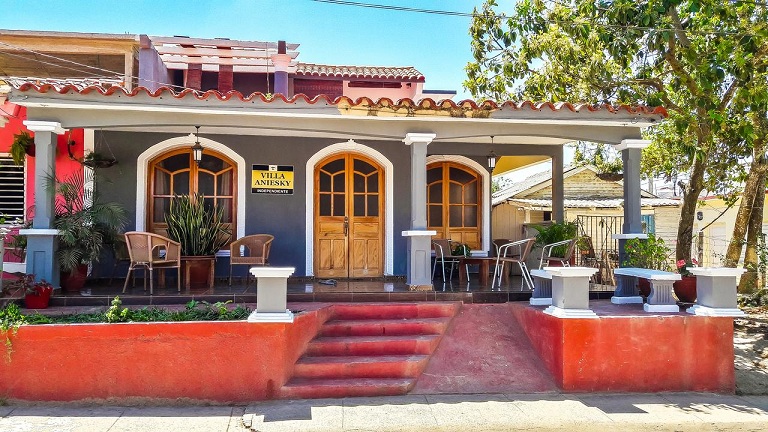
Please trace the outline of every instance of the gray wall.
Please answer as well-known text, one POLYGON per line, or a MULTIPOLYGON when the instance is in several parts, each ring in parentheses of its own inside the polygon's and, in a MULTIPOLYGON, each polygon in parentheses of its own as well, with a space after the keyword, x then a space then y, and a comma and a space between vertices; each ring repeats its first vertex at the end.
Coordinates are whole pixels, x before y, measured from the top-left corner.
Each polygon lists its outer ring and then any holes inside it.
MULTIPOLYGON (((346 141, 346 139, 312 139, 201 134, 206 138, 222 143, 243 157, 248 167, 246 175, 246 202, 245 234, 268 233, 275 236, 270 258, 273 265, 295 266, 297 276, 308 274, 305 267, 306 233, 305 223, 306 212, 306 161, 325 146, 346 141), (294 165, 295 185, 293 196, 254 194, 250 192, 250 164, 294 165)), ((104 199, 119 202, 127 209, 130 221, 126 231, 135 229, 136 177, 137 170, 136 161, 140 153, 162 141, 179 135, 173 134, 115 132, 105 132, 103 140, 97 131, 96 143, 106 142, 119 163, 114 167, 100 170, 100 181, 97 186, 104 199)), ((394 190, 393 215, 386 215, 394 218, 394 253, 393 274, 404 275, 406 270, 406 243, 400 232, 408 229, 410 210, 409 194, 410 174, 408 170, 409 148, 401 142, 393 141, 362 141, 358 143, 374 148, 390 160, 394 166, 394 190)), ((228 265, 223 258, 217 269, 217 276, 226 274, 228 265)), ((98 151, 106 151, 99 147, 98 151)))

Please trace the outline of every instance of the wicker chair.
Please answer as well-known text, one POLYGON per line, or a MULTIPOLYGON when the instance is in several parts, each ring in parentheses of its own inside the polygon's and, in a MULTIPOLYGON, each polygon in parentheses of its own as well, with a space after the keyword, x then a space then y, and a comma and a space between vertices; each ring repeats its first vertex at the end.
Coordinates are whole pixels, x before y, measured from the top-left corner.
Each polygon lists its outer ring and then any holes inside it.
MULTIPOLYGON (((125 238, 130 259, 130 264, 127 277, 124 284, 123 293, 126 291, 129 278, 136 267, 143 267, 149 271, 150 295, 153 295, 153 271, 156 267, 158 269, 177 268, 177 289, 180 293, 181 269, 181 249, 179 243, 157 234, 146 232, 126 232, 125 238)), ((146 292, 146 276, 144 279, 144 289, 146 292)))
MULTIPOLYGON (((230 245, 230 260, 229 285, 232 286, 232 270, 234 265, 246 265, 250 266, 261 265, 269 265, 269 254, 274 236, 267 234, 256 234, 243 237, 234 241, 230 245)), ((250 275, 246 275, 246 287, 247 287, 250 275)))

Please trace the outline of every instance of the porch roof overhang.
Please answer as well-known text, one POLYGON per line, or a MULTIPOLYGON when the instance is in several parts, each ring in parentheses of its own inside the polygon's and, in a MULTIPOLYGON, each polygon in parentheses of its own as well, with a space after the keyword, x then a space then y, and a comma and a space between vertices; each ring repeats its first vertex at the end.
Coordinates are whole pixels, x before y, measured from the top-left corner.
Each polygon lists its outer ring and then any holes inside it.
POLYGON ((247 97, 235 92, 223 94, 212 91, 203 93, 189 90, 176 93, 164 87, 153 92, 143 88, 136 88, 130 93, 119 87, 112 88, 37 85, 27 84, 6 86, 8 101, 27 107, 28 119, 60 122, 65 129, 80 128, 125 131, 160 132, 188 134, 194 125, 200 125, 205 134, 227 134, 382 140, 402 140, 407 133, 436 133, 435 142, 481 143, 487 145, 492 135, 494 144, 560 145, 578 140, 615 144, 624 139, 640 138, 640 130, 661 120, 667 115, 663 108, 599 106, 524 102, 520 104, 464 101, 458 103, 448 100, 438 101, 424 99, 417 102, 407 99, 395 101, 385 98, 375 101, 368 98, 351 99, 343 96, 333 100, 323 95, 311 99, 301 94, 288 99, 279 94, 271 98, 257 92, 247 97))

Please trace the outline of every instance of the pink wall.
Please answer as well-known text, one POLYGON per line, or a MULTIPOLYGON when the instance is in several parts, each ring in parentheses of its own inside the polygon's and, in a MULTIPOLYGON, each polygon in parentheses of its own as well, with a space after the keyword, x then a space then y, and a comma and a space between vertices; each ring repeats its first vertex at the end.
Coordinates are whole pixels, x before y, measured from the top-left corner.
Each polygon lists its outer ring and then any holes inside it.
POLYGON ((630 392, 701 391, 731 393, 735 391, 733 336, 733 318, 705 317, 677 314, 658 316, 613 316, 596 319, 560 319, 543 313, 541 309, 515 303, 513 310, 515 316, 527 335, 531 343, 558 384, 564 391, 581 392, 630 392))
MULTIPOLYGON (((72 149, 73 155, 77 158, 82 158, 84 151, 84 134, 82 129, 74 129, 58 137, 56 163, 57 176, 61 178, 75 172, 81 172, 83 167, 79 162, 71 160, 68 153, 66 144, 68 139, 75 140, 75 145, 72 149)), ((13 116, 7 116, 8 122, 0 131, 0 153, 8 153, 13 141, 13 135, 22 130, 28 131, 22 122, 26 119, 26 109, 7 102, 0 108, 7 113, 13 114, 13 116)), ((34 177, 35 157, 27 157, 25 206, 28 210, 34 203, 34 177)))
MULTIPOLYGON (((330 306, 317 310, 300 313, 293 324, 257 324, 240 321, 214 322, 81 324, 22 326, 16 335, 11 335, 12 349, 9 363, 5 358, 5 348, 0 346, 0 393, 4 398, 41 401, 72 401, 86 399, 128 398, 171 399, 181 398, 202 401, 233 402, 271 399, 292 375, 294 364, 331 313, 330 306)), ((0 341, 6 336, 0 332, 0 341)))
POLYGON ((380 88, 369 88, 349 87, 349 80, 344 80, 343 94, 353 100, 362 97, 367 97, 372 99, 375 101, 381 98, 389 98, 396 102, 397 100, 406 98, 413 99, 415 95, 420 94, 424 83, 402 83, 402 87, 398 89, 380 88), (407 84, 411 84, 410 88, 407 84))

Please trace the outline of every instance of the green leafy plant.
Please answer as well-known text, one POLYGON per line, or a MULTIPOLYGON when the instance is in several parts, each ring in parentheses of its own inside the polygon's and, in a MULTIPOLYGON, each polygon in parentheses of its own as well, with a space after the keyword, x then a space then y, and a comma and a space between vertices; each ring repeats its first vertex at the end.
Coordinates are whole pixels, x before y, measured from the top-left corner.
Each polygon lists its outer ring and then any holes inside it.
POLYGON ((15 164, 20 166, 24 164, 26 154, 34 143, 34 139, 28 131, 22 131, 14 135, 12 144, 9 151, 15 164))
POLYGON ((625 259, 622 264, 625 267, 632 267, 668 271, 671 269, 670 261, 671 251, 666 245, 663 239, 652 234, 648 234, 648 239, 637 239, 639 238, 628 239, 625 244, 625 259))
POLYGON ((68 176, 60 181, 53 178, 49 179, 56 192, 55 216, 53 226, 59 230, 59 248, 58 255, 61 270, 73 272, 79 265, 98 261, 103 247, 114 245, 127 220, 124 208, 119 204, 112 202, 102 202, 99 195, 94 188, 85 188, 86 177, 81 173, 68 176))
MULTIPOLYGON (((568 221, 560 223, 556 222, 546 225, 534 225, 533 228, 537 230, 535 246, 542 247, 548 244, 556 243, 562 241, 572 239, 577 237, 578 225, 576 221, 569 222, 568 221)), ((564 257, 567 250, 567 245, 553 248, 551 257, 564 257)))
POLYGON ((451 252, 452 255, 457 256, 463 256, 467 257, 471 255, 471 248, 469 245, 461 243, 457 243, 456 245, 451 252))
POLYGON ((26 295, 42 295, 44 290, 52 292, 54 288, 51 284, 44 280, 44 279, 38 282, 35 281, 35 274, 25 274, 9 284, 9 288, 23 289, 26 295))
POLYGON ((180 243, 182 256, 209 256, 214 255, 230 240, 231 232, 223 222, 223 206, 212 206, 212 198, 208 203, 203 195, 195 194, 193 196, 185 195, 175 195, 172 201, 169 212, 165 216, 165 220, 168 226, 168 237, 180 243))
POLYGON ((27 323, 26 317, 21 314, 19 305, 11 303, 4 308, 0 308, 0 333, 2 333, 4 337, 4 344, 6 348, 6 361, 10 363, 12 351, 13 352, 11 337, 16 335, 20 326, 27 323))

